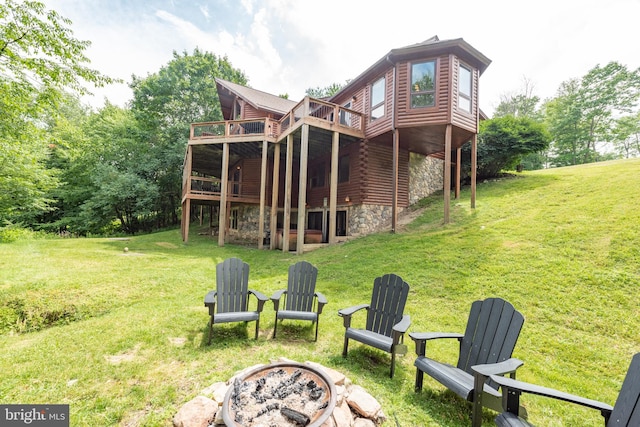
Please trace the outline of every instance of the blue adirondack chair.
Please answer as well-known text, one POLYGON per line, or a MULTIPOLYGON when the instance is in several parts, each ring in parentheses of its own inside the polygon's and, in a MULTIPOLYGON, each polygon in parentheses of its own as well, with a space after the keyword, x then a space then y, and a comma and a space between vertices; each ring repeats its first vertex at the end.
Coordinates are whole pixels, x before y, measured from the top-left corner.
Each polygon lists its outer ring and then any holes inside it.
POLYGON ((390 375, 393 379, 395 367, 395 357, 399 350, 404 338, 404 334, 410 325, 410 316, 403 314, 410 286, 400 277, 394 274, 388 274, 375 279, 373 289, 371 301, 369 304, 363 304, 340 310, 338 314, 343 317, 345 332, 343 352, 343 357, 347 357, 349 338, 387 352, 391 354, 391 364, 390 375), (351 328, 351 321, 352 315, 362 309, 367 309, 366 325, 364 329, 351 328))
POLYGON ((523 362, 511 357, 525 318, 508 302, 499 298, 489 298, 484 300, 476 301, 472 305, 464 334, 435 332, 431 333, 408 333, 416 345, 417 358, 414 363, 416 367, 416 378, 415 387, 417 392, 422 389, 424 372, 464 399, 473 403, 472 426, 477 427, 481 426, 482 407, 486 406, 499 412, 503 410, 501 395, 496 384, 487 380, 491 374, 515 376, 516 369, 522 366, 523 362), (458 339, 460 347, 458 360, 456 366, 434 360, 426 356, 426 341, 443 338, 458 339))
POLYGON ((287 289, 278 290, 272 295, 271 300, 273 301, 275 313, 275 320, 273 338, 276 338, 278 320, 288 319, 295 320, 303 320, 315 323, 315 340, 317 342, 319 321, 319 317, 322 312, 323 308, 327 303, 327 299, 322 293, 315 291, 317 276, 318 272, 317 268, 307 261, 301 261, 290 266, 288 273, 288 282, 287 289), (280 301, 284 295, 284 307, 281 309, 280 301))
POLYGON ((605 403, 566 393, 552 389, 503 377, 491 376, 491 379, 501 385, 506 403, 506 411, 497 416, 495 422, 498 427, 534 427, 529 422, 518 416, 517 409, 520 405, 520 393, 528 393, 548 397, 599 410, 604 418, 605 427, 635 427, 640 426, 640 352, 633 356, 614 407, 605 403))
POLYGON ((260 314, 268 298, 260 292, 248 288, 249 265, 238 258, 229 258, 216 265, 216 289, 207 293, 204 300, 204 304, 209 310, 210 319, 208 344, 211 343, 214 324, 234 322, 256 322, 255 333, 255 339, 258 338, 260 314), (257 310, 249 310, 249 295, 254 295, 257 299, 257 310))

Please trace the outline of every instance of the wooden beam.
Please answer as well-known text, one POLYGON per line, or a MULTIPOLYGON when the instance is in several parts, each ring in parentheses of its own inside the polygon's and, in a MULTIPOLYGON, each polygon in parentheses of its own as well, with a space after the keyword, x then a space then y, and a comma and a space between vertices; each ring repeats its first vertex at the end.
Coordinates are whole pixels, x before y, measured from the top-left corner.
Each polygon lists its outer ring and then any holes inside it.
POLYGON ((330 186, 329 215, 329 220, 328 241, 330 245, 336 243, 336 226, 337 204, 338 171, 339 163, 339 141, 340 133, 336 131, 333 132, 331 158, 330 175, 331 179, 330 186))
POLYGON ((183 223, 182 227, 183 231, 183 242, 188 243, 189 232, 190 212, 191 202, 188 198, 183 202, 182 209, 183 209, 182 216, 183 223))
POLYGON ((281 143, 277 143, 274 147, 273 169, 272 188, 271 213, 270 230, 270 249, 276 249, 277 225, 278 201, 279 192, 280 152, 281 143))
POLYGON ((261 177, 260 186, 260 202, 259 215, 258 248, 263 250, 264 242, 264 227, 265 209, 266 187, 267 166, 268 150, 268 141, 264 139, 262 149, 261 177))
POLYGON ((476 191, 477 169, 477 134, 474 134, 471 143, 471 208, 475 210, 476 204, 476 191))
POLYGON ((399 138, 398 129, 393 129, 392 168, 392 206, 391 231, 395 233, 397 227, 398 213, 398 200, 399 182, 398 184, 399 176, 399 138))
POLYGON ((304 124, 302 128, 301 145, 299 172, 299 184, 298 207, 297 239, 296 252, 298 254, 303 254, 304 250, 304 246, 306 210, 307 169, 308 168, 309 134, 309 124, 304 124))
POLYGON ((291 134, 287 136, 286 162, 285 175, 285 191, 284 210, 282 244, 282 252, 289 252, 289 241, 291 218, 291 203, 292 181, 293 153, 293 135, 291 134))
MULTIPOLYGON (((190 220, 190 201, 187 195, 186 201, 183 197, 182 210, 182 220, 181 224, 182 238, 184 243, 188 243, 190 220)), ((192 161, 193 151, 191 146, 187 146, 186 161, 186 166, 183 172, 183 187, 186 186, 186 189, 183 188, 183 194, 189 195, 190 191, 190 187, 191 183, 190 178, 192 171, 192 161)))
POLYGON ((457 147, 459 148, 456 151, 456 160, 455 183, 455 200, 459 199, 460 195, 461 187, 461 147, 457 147))
POLYGON ((447 224, 450 222, 451 177, 451 165, 452 125, 447 123, 445 134, 445 150, 444 173, 444 182, 443 186, 444 202, 444 223, 447 224))
POLYGON ((221 172, 221 193, 220 198, 219 221, 219 227, 218 246, 224 246, 225 242, 226 221, 227 209, 227 196, 228 178, 229 156, 229 147, 228 143, 224 143, 223 146, 222 167, 221 172))

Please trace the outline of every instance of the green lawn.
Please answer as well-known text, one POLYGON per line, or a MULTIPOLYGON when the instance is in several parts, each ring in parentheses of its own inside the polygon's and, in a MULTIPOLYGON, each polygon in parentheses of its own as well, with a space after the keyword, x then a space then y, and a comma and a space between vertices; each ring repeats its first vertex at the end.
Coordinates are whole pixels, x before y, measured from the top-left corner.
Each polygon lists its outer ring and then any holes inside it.
MULTIPOLYGON (((344 328, 337 309, 368 301, 374 277, 395 272, 412 285, 407 310, 413 320, 409 331, 463 331, 470 303, 493 295, 507 299, 523 313, 526 320, 514 355, 525 362, 517 377, 613 404, 632 355, 640 350, 640 191, 640 159, 524 173, 513 179, 479 183, 477 209, 470 210, 468 190, 452 206, 452 223, 443 226, 441 196, 423 201, 424 213, 396 234, 382 233, 299 256, 232 245, 219 248, 215 240, 192 231, 188 245, 183 244, 178 230, 124 239, 26 239, 0 245, 0 403, 69 403, 72 426, 168 426, 178 408, 212 383, 228 379, 237 370, 282 356, 302 362, 310 359, 343 372, 378 399, 393 426, 395 416, 401 426, 470 426, 470 406, 426 376, 424 392, 414 393, 413 343, 407 338, 410 352, 399 359, 394 380, 388 378, 389 355, 352 341, 348 358, 341 357, 344 328), (207 310, 203 305, 204 294, 215 287, 215 264, 234 255, 251 264, 250 286, 268 295, 286 285, 287 266, 303 258, 319 267, 318 289, 330 299, 321 318, 319 340, 314 343, 312 325, 289 321, 280 326, 277 340, 271 339, 274 313, 270 301, 262 314, 260 339, 253 341, 253 325, 216 325, 214 343, 206 347, 207 310)), ((602 426, 599 412, 530 396, 523 397, 532 421, 541 426, 602 426)), ((450 341, 428 347, 430 356, 455 364, 456 342, 450 341)), ((494 412, 485 410, 484 425, 493 425, 494 412)))

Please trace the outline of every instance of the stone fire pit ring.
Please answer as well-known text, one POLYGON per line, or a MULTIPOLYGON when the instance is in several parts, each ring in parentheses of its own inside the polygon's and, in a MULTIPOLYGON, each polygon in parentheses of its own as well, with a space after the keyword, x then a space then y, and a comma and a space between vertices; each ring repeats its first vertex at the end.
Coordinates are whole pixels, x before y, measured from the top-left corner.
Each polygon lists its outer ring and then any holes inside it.
POLYGON ((246 427, 270 425, 297 427, 297 426, 320 427, 331 415, 336 405, 336 389, 332 379, 323 371, 308 365, 295 362, 282 362, 262 366, 252 370, 237 378, 227 391, 222 407, 222 417, 227 427, 246 427))

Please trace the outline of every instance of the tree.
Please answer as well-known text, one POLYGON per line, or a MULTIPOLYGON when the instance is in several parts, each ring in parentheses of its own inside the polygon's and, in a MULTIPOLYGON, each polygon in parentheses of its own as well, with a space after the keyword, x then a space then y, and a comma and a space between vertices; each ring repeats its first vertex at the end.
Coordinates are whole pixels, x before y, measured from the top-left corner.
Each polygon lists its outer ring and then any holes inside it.
POLYGON ((586 159, 590 154, 586 143, 588 130, 586 128, 578 101, 580 83, 576 78, 562 83, 557 97, 545 103, 544 107, 545 120, 553 139, 552 150, 552 163, 556 166, 564 166, 582 163, 581 159, 586 159))
POLYGON ((305 91, 307 96, 318 99, 327 98, 332 96, 339 92, 345 85, 337 83, 333 83, 326 87, 322 88, 318 87, 314 88, 309 88, 305 91))
MULTIPOLYGON (((549 147, 550 137, 544 125, 529 118, 523 117, 506 116, 480 122, 478 149, 477 174, 478 178, 488 178, 498 176, 501 171, 514 169, 516 165, 520 163, 522 156, 530 153, 539 152, 549 147)), ((466 143, 462 150, 466 155, 462 158, 469 159, 470 146, 466 143)), ((468 160, 465 160, 466 165, 465 170, 469 168, 468 160)))
POLYGON ((634 115, 621 117, 615 121, 615 125, 612 132, 612 138, 611 140, 617 152, 625 158, 628 158, 640 155, 640 113, 634 115))
POLYGON ((42 3, 35 1, 16 2, 12 0, 6 0, 0 4, 0 112, 0 221, 18 221, 24 218, 33 217, 34 213, 48 211, 50 200, 46 193, 57 185, 56 173, 45 166, 48 154, 49 138, 44 125, 45 119, 57 113, 57 106, 65 90, 83 93, 88 89, 83 85, 87 83, 100 86, 114 81, 85 66, 89 59, 83 54, 90 42, 74 39, 72 31, 67 27, 72 23, 54 11, 46 10, 42 3))
POLYGON ((534 119, 539 119, 539 113, 537 110, 537 106, 541 99, 533 94, 535 87, 531 80, 525 77, 523 80, 523 86, 519 92, 505 93, 500 96, 500 103, 494 113, 494 117, 514 116, 515 117, 528 117, 534 119))
POLYGON ((574 79, 562 84, 556 98, 545 104, 545 117, 554 140, 553 149, 555 156, 553 163, 557 166, 586 163, 598 160, 601 156, 596 144, 609 142, 615 121, 614 116, 633 112, 640 99, 640 69, 629 71, 626 67, 614 61, 603 67, 598 65, 592 69, 580 80, 574 79))

